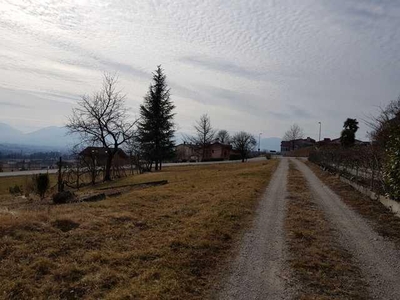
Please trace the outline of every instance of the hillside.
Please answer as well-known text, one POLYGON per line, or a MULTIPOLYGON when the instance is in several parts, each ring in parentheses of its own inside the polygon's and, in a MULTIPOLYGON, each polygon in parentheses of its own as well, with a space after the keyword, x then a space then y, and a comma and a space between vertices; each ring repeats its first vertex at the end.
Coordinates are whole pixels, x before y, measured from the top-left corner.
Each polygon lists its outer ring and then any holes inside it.
POLYGON ((67 131, 65 127, 54 127, 56 126, 47 127, 28 133, 24 133, 4 123, 0 123, 0 143, 2 146, 1 148, 15 149, 24 146, 23 148, 34 148, 37 150, 48 150, 52 149, 57 150, 62 150, 72 146, 76 140, 74 137, 67 135, 67 131))

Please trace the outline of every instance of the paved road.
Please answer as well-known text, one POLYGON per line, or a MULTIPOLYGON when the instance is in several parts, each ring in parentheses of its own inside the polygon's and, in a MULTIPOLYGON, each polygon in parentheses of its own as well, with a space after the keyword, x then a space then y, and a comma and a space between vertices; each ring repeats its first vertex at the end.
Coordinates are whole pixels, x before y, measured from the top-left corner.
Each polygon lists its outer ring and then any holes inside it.
POLYGON ((252 229, 245 234, 241 244, 239 253, 228 272, 228 276, 226 283, 218 294, 217 299, 289 299, 289 291, 285 289, 284 275, 286 267, 284 266, 286 251, 284 241, 283 225, 286 209, 286 185, 288 169, 288 159, 284 158, 281 161, 277 170, 273 176, 265 193, 259 204, 252 229))
MULTIPOLYGON (((43 170, 34 170, 22 171, 6 172, 2 172, 0 173, 0 177, 6 177, 23 176, 32 175, 36 174, 47 173, 47 172, 51 174, 57 173, 59 171, 56 169, 51 169, 49 170, 45 169, 43 170)), ((164 167, 175 166, 197 165, 221 164, 232 163, 238 163, 242 161, 238 160, 234 160, 236 161, 225 161, 203 162, 198 162, 176 163, 167 163, 163 164, 164 167)), ((265 160, 265 157, 255 157, 257 158, 252 158, 247 161, 253 162, 251 161, 260 161, 265 160)))
POLYGON ((344 247, 351 251, 357 260, 370 287, 369 293, 373 299, 377 299, 396 300, 400 299, 400 252, 393 243, 378 235, 371 227, 364 218, 352 210, 341 200, 339 196, 330 189, 303 163, 298 160, 292 159, 296 166, 304 175, 314 196, 313 199, 324 211, 330 222, 340 233, 340 240, 344 247))

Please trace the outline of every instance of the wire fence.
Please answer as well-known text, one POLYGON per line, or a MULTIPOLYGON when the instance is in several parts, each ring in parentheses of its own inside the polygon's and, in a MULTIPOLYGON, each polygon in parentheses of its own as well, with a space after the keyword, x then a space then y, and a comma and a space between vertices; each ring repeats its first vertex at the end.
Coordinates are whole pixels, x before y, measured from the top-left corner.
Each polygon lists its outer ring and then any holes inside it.
POLYGON ((384 154, 380 148, 372 145, 364 146, 355 146, 348 148, 343 148, 340 146, 326 146, 311 152, 309 156, 310 161, 317 164, 329 172, 337 174, 350 180, 358 184, 368 188, 378 194, 383 195, 387 193, 383 174, 384 154))

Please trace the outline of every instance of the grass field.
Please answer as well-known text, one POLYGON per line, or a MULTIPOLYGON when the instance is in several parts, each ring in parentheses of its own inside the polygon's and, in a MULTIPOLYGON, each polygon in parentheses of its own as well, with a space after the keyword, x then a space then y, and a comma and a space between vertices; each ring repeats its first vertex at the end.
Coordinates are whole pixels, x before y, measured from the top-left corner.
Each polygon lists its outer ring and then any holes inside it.
POLYGON ((170 184, 139 190, 132 190, 119 197, 93 203, 79 203, 56 206, 48 205, 38 211, 0 209, 0 298, 10 299, 57 298, 72 299, 204 299, 216 278, 218 270, 232 250, 234 244, 250 221, 256 204, 277 165, 277 160, 253 163, 200 166, 170 167, 160 172, 134 176, 110 184, 124 184, 166 179, 170 184))
MULTIPOLYGON (((0 177, 0 197, 4 197, 4 196, 9 194, 9 187, 12 187, 16 185, 21 186, 26 186, 27 183, 32 180, 33 175, 29 175, 25 176, 21 176, 5 177, 0 177)), ((55 174, 51 174, 49 175, 50 179, 50 186, 52 186, 56 185, 57 181, 57 175, 55 174)))

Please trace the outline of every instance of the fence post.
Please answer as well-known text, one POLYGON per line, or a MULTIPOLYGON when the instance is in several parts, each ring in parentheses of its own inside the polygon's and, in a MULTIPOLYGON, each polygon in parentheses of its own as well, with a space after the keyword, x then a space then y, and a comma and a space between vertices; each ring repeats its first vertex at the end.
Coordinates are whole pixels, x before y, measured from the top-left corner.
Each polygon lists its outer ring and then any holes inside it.
POLYGON ((78 191, 79 189, 79 183, 80 185, 79 181, 80 177, 80 173, 78 172, 80 172, 79 163, 78 161, 77 166, 77 179, 76 181, 77 187, 76 187, 78 191))
POLYGON ((59 159, 58 168, 58 192, 63 192, 63 188, 62 175, 62 158, 60 155, 59 159))

